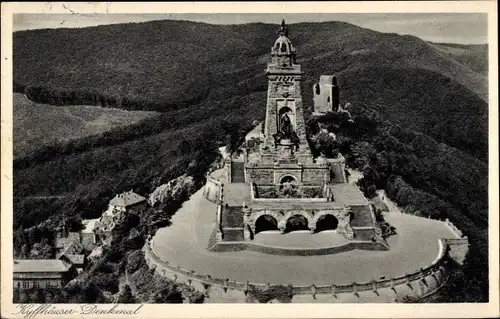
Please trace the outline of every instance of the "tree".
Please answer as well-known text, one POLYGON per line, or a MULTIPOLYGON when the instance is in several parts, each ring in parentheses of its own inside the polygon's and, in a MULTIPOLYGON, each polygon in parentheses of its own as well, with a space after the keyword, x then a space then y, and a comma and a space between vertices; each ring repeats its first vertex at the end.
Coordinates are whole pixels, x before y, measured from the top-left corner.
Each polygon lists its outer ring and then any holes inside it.
POLYGON ((45 303, 46 301, 45 293, 44 293, 43 289, 39 288, 35 288, 35 295, 33 299, 33 302, 36 303, 45 303))
POLYGON ((35 243, 31 251, 31 258, 36 259, 49 259, 53 258, 53 249, 50 245, 46 244, 39 243, 35 243))
POLYGON ((203 303, 204 301, 205 296, 204 294, 197 291, 194 288, 191 287, 183 289, 182 296, 183 294, 183 299, 189 303, 203 303))
POLYGON ((25 303, 24 304, 28 303, 32 303, 32 299, 29 292, 26 289, 21 295, 21 303, 25 303))
POLYGON ((126 283, 122 292, 118 298, 118 303, 136 303, 136 301, 132 293, 132 291, 129 285, 127 284, 126 283))
POLYGON ((30 249, 29 249, 27 244, 23 244, 21 248, 21 250, 19 256, 22 259, 29 259, 30 257, 30 249))
POLYGON ((142 267, 145 263, 144 257, 144 253, 140 250, 137 250, 132 252, 128 255, 127 262, 127 271, 131 274, 133 273, 142 267))
POLYGON ((94 281, 91 281, 83 288, 81 297, 77 299, 83 300, 80 302, 85 303, 103 303, 107 302, 107 301, 102 292, 97 285, 92 282, 94 281))
POLYGON ((160 282, 157 288, 158 290, 153 296, 154 303, 183 303, 183 298, 182 293, 175 284, 171 283, 160 282))
POLYGON ((19 303, 21 300, 21 296, 19 288, 15 287, 13 290, 13 303, 19 303))

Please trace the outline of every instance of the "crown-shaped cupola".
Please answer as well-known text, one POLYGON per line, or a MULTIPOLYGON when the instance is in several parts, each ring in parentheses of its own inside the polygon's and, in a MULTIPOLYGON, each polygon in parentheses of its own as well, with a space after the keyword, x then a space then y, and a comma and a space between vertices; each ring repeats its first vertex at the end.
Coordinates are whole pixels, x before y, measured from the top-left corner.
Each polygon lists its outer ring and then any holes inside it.
POLYGON ((288 37, 288 29, 286 25, 285 20, 282 20, 281 26, 279 32, 279 36, 271 50, 272 64, 274 64, 278 67, 292 67, 295 62, 295 57, 296 51, 288 37))

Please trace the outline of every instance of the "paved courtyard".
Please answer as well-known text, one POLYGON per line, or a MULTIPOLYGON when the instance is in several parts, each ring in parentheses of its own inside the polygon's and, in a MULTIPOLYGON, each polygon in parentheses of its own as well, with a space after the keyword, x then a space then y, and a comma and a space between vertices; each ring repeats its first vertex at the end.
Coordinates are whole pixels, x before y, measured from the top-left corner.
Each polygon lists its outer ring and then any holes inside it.
MULTIPOLYGON (((438 238, 454 238, 454 234, 442 223, 434 220, 420 218, 395 212, 387 213, 386 220, 394 226, 398 234, 387 239, 391 247, 390 251, 370 251, 354 250, 333 255, 315 256, 285 256, 271 255, 250 251, 228 252, 211 252, 207 250, 209 238, 215 225, 216 205, 205 199, 200 189, 173 216, 171 226, 158 230, 153 240, 153 249, 158 256, 173 265, 178 265, 184 268, 191 269, 200 274, 209 275, 216 278, 229 278, 233 280, 280 284, 308 285, 313 284, 344 284, 368 281, 385 276, 387 278, 413 272, 432 263, 438 253, 438 238)), ((328 233, 313 235, 299 232, 287 234, 292 244, 301 241, 305 246, 316 242, 319 246, 322 240, 330 238, 328 233), (308 243, 306 234, 312 237, 308 243)), ((277 234, 265 235, 257 239, 267 244, 272 243, 277 234)), ((282 238, 279 238, 278 247, 283 245, 282 238)))
POLYGON ((339 234, 334 231, 329 230, 320 232, 312 235, 308 230, 303 230, 282 234, 278 231, 264 231, 256 234, 253 242, 259 244, 269 246, 287 248, 326 248, 334 246, 347 244, 349 241, 339 234))

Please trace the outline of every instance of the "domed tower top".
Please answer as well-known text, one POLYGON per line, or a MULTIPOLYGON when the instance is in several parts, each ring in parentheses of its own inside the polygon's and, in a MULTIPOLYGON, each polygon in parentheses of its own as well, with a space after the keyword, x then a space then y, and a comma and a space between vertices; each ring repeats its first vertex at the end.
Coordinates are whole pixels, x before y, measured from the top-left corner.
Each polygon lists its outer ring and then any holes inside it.
POLYGON ((279 35, 281 36, 283 35, 287 37, 288 35, 288 28, 286 27, 286 23, 284 19, 282 19, 281 28, 280 26, 279 35))
POLYGON ((296 51, 288 37, 288 29, 286 25, 285 20, 283 18, 279 32, 279 36, 271 50, 272 62, 282 67, 291 67, 295 62, 295 57, 296 51))

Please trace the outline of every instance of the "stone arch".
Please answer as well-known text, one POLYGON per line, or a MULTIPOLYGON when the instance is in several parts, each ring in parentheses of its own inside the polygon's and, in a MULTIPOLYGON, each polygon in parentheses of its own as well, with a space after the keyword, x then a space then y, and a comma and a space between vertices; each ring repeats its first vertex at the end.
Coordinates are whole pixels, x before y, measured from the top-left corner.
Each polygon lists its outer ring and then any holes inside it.
POLYGON ((288 211, 284 214, 283 219, 285 221, 287 220, 294 215, 300 215, 307 219, 309 223, 315 222, 315 216, 311 213, 307 211, 303 210, 290 210, 292 211, 288 211))
POLYGON ((286 226, 285 231, 288 232, 299 230, 309 230, 309 220, 302 214, 293 214, 287 218, 286 221, 286 226))
POLYGON ((350 224, 350 209, 347 207, 340 207, 330 210, 320 210, 316 212, 312 221, 313 225, 311 229, 315 227, 318 221, 322 216, 327 215, 333 215, 338 221, 336 230, 337 230, 339 234, 344 234, 347 230, 351 229, 350 224))
MULTIPOLYGON (((292 131, 296 131, 297 126, 296 109, 296 103, 293 99, 281 99, 277 100, 276 105, 277 110, 276 117, 276 122, 278 130, 279 131, 281 127, 282 119, 286 114, 290 120, 291 128, 292 131)), ((287 86, 284 86, 281 88, 285 91, 280 93, 290 92, 287 86)))
POLYGON ((277 219, 273 216, 269 214, 261 214, 255 221, 255 229, 254 233, 255 235, 259 233, 260 232, 268 230, 278 230, 278 219, 277 219))
POLYGON ((256 221, 263 215, 268 215, 274 218, 277 221, 278 229, 282 223, 283 217, 284 219, 283 214, 277 211, 271 210, 264 210, 260 211, 252 211, 252 213, 249 219, 248 220, 247 224, 250 228, 250 229, 254 236, 256 233, 256 221))
POLYGON ((280 51, 283 52, 288 52, 288 48, 287 44, 282 42, 280 45, 280 51))
POLYGON ((295 215, 299 215, 301 216, 307 221, 308 229, 314 229, 315 223, 314 216, 310 213, 308 211, 302 210, 297 210, 293 211, 289 211, 285 213, 282 222, 283 231, 286 231, 288 220, 295 215))
POLYGON ((298 182, 298 178, 295 176, 291 174, 284 174, 279 177, 278 182, 280 184, 282 184, 286 182, 292 183, 296 183, 298 182))
POLYGON ((293 110, 289 107, 287 103, 286 103, 280 108, 278 113, 280 118, 286 113, 289 114, 287 113, 293 114, 293 110))
POLYGON ((326 230, 334 230, 338 228, 339 220, 332 214, 323 214, 317 218, 315 225, 315 230, 316 232, 320 232, 326 230))

